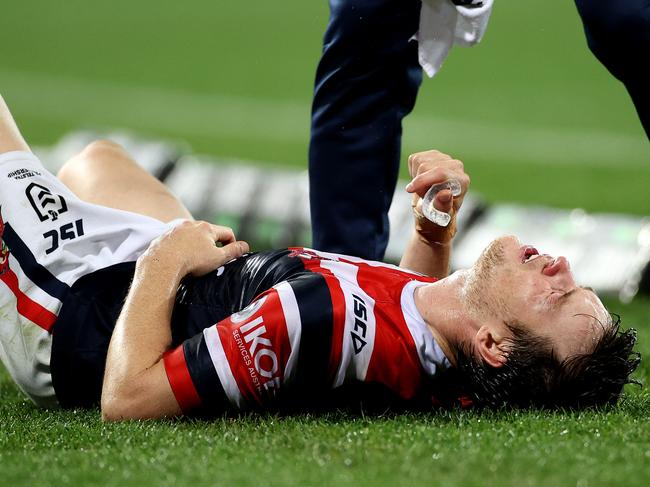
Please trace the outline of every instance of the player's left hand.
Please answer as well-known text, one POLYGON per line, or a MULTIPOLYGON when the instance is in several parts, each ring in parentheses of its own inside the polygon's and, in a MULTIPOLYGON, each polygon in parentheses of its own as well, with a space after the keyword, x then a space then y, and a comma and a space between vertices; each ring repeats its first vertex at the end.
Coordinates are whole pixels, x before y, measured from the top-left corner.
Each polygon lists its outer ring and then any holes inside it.
POLYGON ((237 241, 231 228, 211 224, 206 222, 186 220, 154 240, 139 261, 155 261, 158 265, 165 264, 171 266, 178 270, 180 277, 188 275, 201 276, 240 256, 249 251, 249 245, 243 241, 237 241))
POLYGON ((411 182, 406 187, 407 192, 413 193, 413 208, 417 233, 429 244, 449 244, 456 233, 456 217, 462 205, 463 200, 470 184, 470 178, 465 172, 463 162, 436 150, 414 153, 408 157, 409 172, 412 178, 411 182), (429 188, 435 184, 442 183, 451 179, 459 180, 461 187, 461 195, 453 197, 450 190, 439 191, 434 200, 434 205, 437 210, 447 213, 451 216, 451 221, 446 227, 442 227, 428 220, 422 213, 422 199, 429 188))

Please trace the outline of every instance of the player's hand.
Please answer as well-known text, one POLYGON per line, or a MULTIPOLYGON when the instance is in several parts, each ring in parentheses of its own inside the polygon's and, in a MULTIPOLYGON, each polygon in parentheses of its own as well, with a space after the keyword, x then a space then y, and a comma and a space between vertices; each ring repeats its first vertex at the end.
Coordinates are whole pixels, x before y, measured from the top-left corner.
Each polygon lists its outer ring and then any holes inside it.
POLYGON ((171 266, 177 271, 181 277, 188 275, 201 276, 244 254, 250 250, 246 242, 236 240, 232 229, 200 221, 187 220, 170 230, 153 241, 140 260, 154 261, 159 265, 171 266))
POLYGON ((407 192, 413 193, 413 209, 415 217, 416 232, 429 244, 449 244, 456 233, 456 216, 461 208, 464 197, 469 187, 470 179, 464 170, 463 162, 436 150, 431 150, 410 155, 408 159, 409 171, 412 179, 406 188, 407 192), (422 199, 427 191, 432 185, 445 182, 450 179, 455 179, 459 181, 461 186, 461 195, 453 197, 450 190, 439 191, 434 200, 434 206, 437 210, 447 213, 451 216, 451 220, 447 227, 442 227, 428 220, 422 213, 422 199))

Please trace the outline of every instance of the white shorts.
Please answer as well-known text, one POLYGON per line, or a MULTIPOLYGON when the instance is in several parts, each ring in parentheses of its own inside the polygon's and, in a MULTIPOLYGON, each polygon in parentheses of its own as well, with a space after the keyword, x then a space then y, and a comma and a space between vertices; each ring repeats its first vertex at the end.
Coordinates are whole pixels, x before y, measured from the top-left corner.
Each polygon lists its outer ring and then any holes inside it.
POLYGON ((0 155, 0 359, 20 389, 38 405, 48 407, 57 405, 50 370, 52 330, 68 290, 80 277, 119 263, 135 261, 154 239, 177 222, 167 224, 142 215, 86 203, 77 197, 53 175, 47 171, 33 154, 24 152, 8 152, 0 155))

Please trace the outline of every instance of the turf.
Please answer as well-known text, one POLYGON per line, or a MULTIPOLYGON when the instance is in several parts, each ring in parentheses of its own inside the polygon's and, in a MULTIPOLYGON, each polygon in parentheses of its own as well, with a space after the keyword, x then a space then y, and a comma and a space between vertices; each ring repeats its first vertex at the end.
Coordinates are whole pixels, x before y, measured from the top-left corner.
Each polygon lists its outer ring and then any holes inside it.
MULTIPOLYGON (((96 411, 38 411, 22 399, 4 372, 0 373, 0 485, 160 485, 164 484, 353 485, 439 484, 444 485, 646 485, 650 475, 650 396, 647 388, 629 387, 627 401, 611 410, 576 415, 532 412, 484 414, 460 412, 368 417, 337 413, 316 417, 247 417, 209 422, 181 421, 103 425, 96 411)), ((31 144, 51 144, 67 131, 83 127, 128 127, 145 134, 187 141, 196 152, 306 168, 311 85, 327 18, 326 1, 240 2, 124 0, 102 3, 69 0, 65 2, 5 2, 0 19, 0 88, 31 144)), ((424 82, 414 114, 405 122, 404 153, 436 147, 462 157, 473 179, 473 189, 492 201, 513 201, 650 215, 650 149, 625 91, 588 52, 572 2, 550 2, 542 8, 526 2, 498 2, 485 41, 477 49, 455 50, 436 79, 424 82)), ((608 306, 623 315, 625 325, 638 327, 641 353, 650 355, 650 300, 641 298, 626 306, 610 299, 608 306)), ((650 368, 644 363, 636 376, 647 384, 650 368)))
MULTIPOLYGON (((477 413, 470 411, 433 412, 425 414, 387 414, 376 416, 338 412, 320 416, 248 416, 207 421, 160 421, 102 424, 97 411, 41 411, 24 401, 5 375, 0 374, 0 464, 3 485, 69 485, 92 484, 113 485, 375 485, 516 486, 539 485, 576 486, 647 485, 650 469, 650 395, 646 387, 628 386, 626 399, 616 408, 578 413, 518 412, 477 413)), ((650 327, 646 318, 650 301, 640 299, 628 306, 608 303, 622 314, 627 325, 636 324, 639 329, 640 351, 647 357, 650 353, 650 327)), ((647 384, 650 367, 644 363, 636 376, 647 384)))

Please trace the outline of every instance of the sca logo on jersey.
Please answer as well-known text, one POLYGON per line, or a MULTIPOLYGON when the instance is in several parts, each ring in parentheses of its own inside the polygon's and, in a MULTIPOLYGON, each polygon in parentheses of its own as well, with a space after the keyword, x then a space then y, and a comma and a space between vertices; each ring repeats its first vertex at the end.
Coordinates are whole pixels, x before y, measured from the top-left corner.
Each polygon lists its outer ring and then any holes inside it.
POLYGON ((365 339, 367 334, 367 323, 368 319, 367 312, 367 307, 362 298, 352 293, 352 295, 354 302, 353 309, 355 317, 354 328, 351 332, 350 331, 355 355, 359 354, 367 344, 365 339))
POLYGON ((26 190, 26 195, 31 205, 41 222, 48 220, 56 221, 62 213, 67 212, 67 204, 62 196, 53 194, 49 189, 36 183, 31 183, 26 190))

